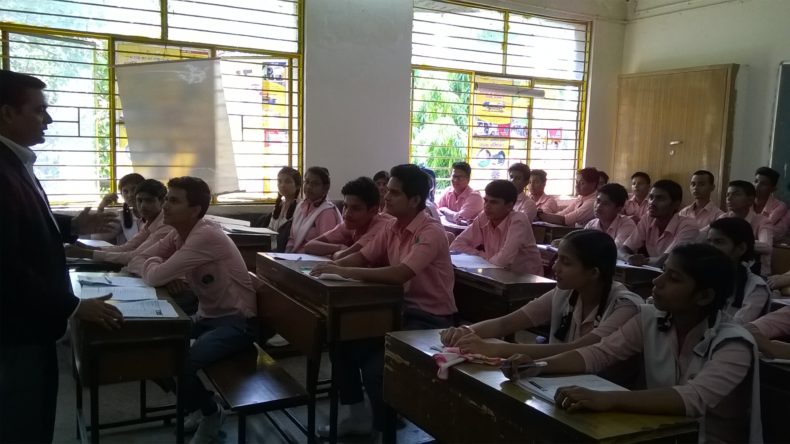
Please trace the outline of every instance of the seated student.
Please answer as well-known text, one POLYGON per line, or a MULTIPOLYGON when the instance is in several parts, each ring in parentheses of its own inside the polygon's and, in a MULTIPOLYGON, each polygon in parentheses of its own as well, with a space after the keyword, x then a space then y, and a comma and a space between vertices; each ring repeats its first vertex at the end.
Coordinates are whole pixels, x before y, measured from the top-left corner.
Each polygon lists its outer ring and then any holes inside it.
MULTIPOLYGON (((91 235, 90 239, 103 240, 111 242, 117 245, 121 245, 131 239, 140 229, 140 216, 136 207, 135 196, 135 188, 146 179, 141 175, 136 173, 132 173, 124 176, 120 179, 118 184, 124 203, 121 211, 118 216, 118 221, 115 229, 104 233, 91 235)), ((97 212, 104 212, 107 207, 118 202, 118 195, 115 193, 109 193, 103 197, 97 208, 97 212)))
POLYGON ((626 189, 620 184, 613 183, 604 185, 598 189, 597 196, 594 208, 594 215, 596 218, 587 223, 584 228, 605 232, 613 239, 617 248, 620 248, 636 229, 636 225, 630 217, 622 214, 622 209, 628 196, 626 189))
POLYGON ((100 261, 126 265, 134 257, 157 243, 173 230, 171 226, 164 224, 164 216, 162 208, 167 191, 165 185, 155 179, 148 179, 137 185, 134 199, 136 203, 135 207, 140 215, 140 219, 143 223, 142 229, 127 242, 121 245, 99 248, 84 248, 80 246, 67 247, 67 256, 92 259, 100 261))
POLYGON ((757 344, 759 351, 767 357, 778 359, 790 359, 790 344, 776 339, 790 337, 790 306, 784 306, 778 310, 768 313, 746 325, 745 326, 752 334, 757 344))
MULTIPOLYGON (((436 176, 434 170, 424 167, 419 168, 429 177, 430 187, 428 198, 426 201, 426 207, 425 212, 431 217, 437 220, 440 220, 440 215, 437 207, 434 201, 435 197, 436 176)), ((384 199, 382 195, 382 202, 384 202, 384 199)))
POLYGON ((771 269, 770 265, 773 245, 774 230, 769 220, 758 214, 753 209, 756 192, 754 187, 750 182, 739 180, 729 182, 727 190, 726 197, 727 212, 719 217, 737 217, 745 220, 751 225, 755 238, 755 251, 760 254, 760 274, 766 276, 770 274, 771 269))
POLYGON ((389 173, 383 170, 378 172, 373 176, 373 180, 380 194, 380 205, 379 212, 384 212, 384 197, 387 191, 387 184, 389 180, 389 173))
POLYGON ((530 199, 534 201, 538 210, 553 214, 557 212, 559 208, 556 198, 553 196, 548 195, 544 192, 547 181, 547 171, 531 169, 530 173, 528 187, 530 199))
POLYGON ((471 168, 469 164, 465 162, 455 162, 452 166, 451 186, 445 189, 437 205, 439 213, 444 216, 450 222, 460 224, 467 224, 477 217, 482 210, 483 206, 483 200, 479 192, 472 189, 469 185, 471 174, 471 168))
POLYGON ((347 183, 340 192, 344 195, 343 222, 317 238, 310 241, 305 245, 305 253, 324 256, 330 256, 335 260, 340 259, 358 251, 374 238, 391 218, 387 214, 379 214, 379 206, 380 195, 376 184, 368 178, 361 177, 347 183))
MULTIPOLYGON (((545 367, 535 367, 518 375, 596 373, 618 362, 642 353, 647 388, 643 390, 623 391, 595 391, 580 387, 564 387, 557 390, 555 397, 556 407, 570 411, 618 411, 643 414, 680 415, 704 418, 700 430, 700 442, 762 443, 759 394, 760 390, 757 367, 759 363, 752 337, 744 328, 726 319, 720 311, 732 293, 734 272, 731 260, 713 246, 701 244, 687 244, 674 249, 667 260, 664 272, 654 280, 653 298, 655 305, 642 305, 640 313, 629 320, 619 329, 596 344, 547 358, 545 367)), ((530 363, 533 359, 525 356, 513 360, 513 365, 530 363)), ((518 371, 509 367, 506 374, 513 377, 518 371)))
MULTIPOLYGON (((457 311, 453 294, 454 274, 444 230, 440 223, 426 215, 424 210, 429 188, 428 176, 415 165, 407 164, 393 167, 385 201, 387 210, 393 217, 376 237, 358 252, 332 263, 322 263, 313 268, 312 274, 333 273, 348 278, 404 286, 404 305, 402 319, 402 330, 439 328, 454 326, 454 315, 457 311)), ((375 342, 353 347, 346 347, 339 351, 336 364, 347 368, 337 376, 342 404, 358 404, 363 400, 359 382, 359 374, 361 369, 365 388, 371 401, 374 427, 380 431, 384 424, 384 405, 382 397, 383 359, 383 342, 378 338, 375 342)), ((338 430, 348 429, 348 421, 343 421, 338 430)))
POLYGON ((692 219, 676 214, 682 201, 682 188, 676 182, 669 180, 658 180, 649 191, 648 200, 648 213, 637 223, 637 228, 621 247, 622 256, 630 264, 640 266, 644 265, 661 266, 672 249, 681 244, 695 241, 699 235, 699 229, 692 219), (647 254, 640 254, 643 248, 647 254))
POLYGON ((583 226, 594 218, 594 207, 598 182, 598 171, 594 168, 585 168, 578 171, 576 177, 575 190, 577 194, 577 198, 569 205, 555 214, 547 213, 539 210, 537 219, 546 222, 573 227, 576 226, 583 226))
POLYGON ((287 166, 280 169, 277 176, 277 180, 278 194, 273 212, 270 216, 267 228, 278 232, 276 252, 284 252, 286 247, 294 214, 299 202, 299 197, 301 193, 302 183, 302 177, 298 170, 287 166))
POLYGON ((790 271, 780 274, 769 276, 766 280, 768 284, 771 289, 779 292, 786 296, 790 296, 790 271))
POLYGON ((784 237, 788 229, 787 223, 790 222, 790 218, 785 217, 788 212, 788 205, 772 195, 776 190, 780 175, 778 172, 768 167, 761 167, 756 170, 755 174, 754 185, 756 189, 756 197, 754 205, 754 211, 767 219, 774 228, 774 238, 778 239, 784 237))
POLYGON ((291 253, 302 253, 306 243, 340 224, 341 220, 340 213, 332 202, 327 199, 330 186, 330 177, 327 168, 313 166, 307 169, 304 180, 304 199, 297 207, 294 213, 288 242, 285 251, 291 253))
POLYGON ((700 229, 705 228, 724 213, 717 204, 711 201, 711 195, 715 188, 714 176, 711 172, 704 170, 700 170, 693 173, 691 179, 690 190, 695 200, 692 204, 680 210, 679 215, 694 219, 700 229))
POLYGON ((600 188, 607 184, 608 184, 610 179, 608 174, 606 172, 599 170, 599 175, 598 188, 600 191, 600 188))
POLYGON ((616 330, 637 313, 643 299, 627 290, 623 284, 613 281, 617 256, 617 251, 611 238, 602 232, 590 230, 573 231, 561 240, 557 259, 553 267, 556 274, 557 285, 555 289, 532 301, 512 313, 505 316, 480 322, 472 325, 446 329, 441 332, 441 342, 447 346, 459 346, 464 353, 478 353, 486 356, 507 357, 517 354, 524 354, 534 358, 548 356, 596 343, 616 330), (483 339, 504 337, 521 330, 542 325, 550 325, 549 344, 545 345, 484 341, 483 339))
POLYGON ((631 177, 631 186, 632 192, 624 207, 623 213, 632 218, 636 224, 646 215, 647 211, 648 201, 647 197, 651 187, 651 178, 646 172, 636 172, 631 177))
POLYGON ((742 219, 734 218, 721 218, 711 223, 707 235, 707 242, 727 254, 736 263, 735 290, 733 294, 728 300, 723 310, 737 322, 742 323, 750 322, 765 314, 770 307, 771 297, 771 292, 765 281, 760 277, 751 272, 747 264, 754 260, 754 236, 750 225, 742 219))
POLYGON ((450 244, 450 250, 480 256, 492 263, 515 272, 543 276, 542 260, 536 244, 530 221, 525 214, 514 210, 514 205, 516 201, 517 191, 513 184, 505 180, 494 180, 486 186, 483 212, 450 244))
POLYGON ((528 218, 530 223, 536 219, 538 208, 534 200, 528 197, 524 191, 530 179, 530 170, 529 166, 523 163, 515 163, 509 167, 508 171, 510 182, 514 185, 518 192, 517 201, 513 208, 514 211, 524 213, 528 218))
POLYGON ((202 443, 217 439, 222 417, 220 408, 200 382, 196 372, 212 363, 251 346, 257 333, 255 292, 243 259, 233 242, 223 231, 221 226, 203 218, 211 200, 210 188, 203 180, 193 177, 179 177, 168 181, 168 192, 163 209, 165 222, 174 230, 156 244, 131 260, 127 268, 142 277, 147 285, 161 286, 183 275, 198 298, 198 311, 193 319, 192 334, 195 340, 188 353, 183 387, 185 411, 191 415, 187 423, 200 423, 191 443, 202 443))

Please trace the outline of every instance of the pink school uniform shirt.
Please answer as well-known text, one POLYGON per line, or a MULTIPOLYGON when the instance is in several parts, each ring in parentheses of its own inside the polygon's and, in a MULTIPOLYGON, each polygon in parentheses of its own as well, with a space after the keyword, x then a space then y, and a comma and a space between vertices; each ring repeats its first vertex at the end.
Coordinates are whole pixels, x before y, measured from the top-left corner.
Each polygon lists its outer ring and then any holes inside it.
POLYGON ((553 214, 557 212, 559 207, 557 202, 556 197, 548 195, 544 193, 540 197, 536 197, 530 193, 530 199, 534 201, 538 209, 544 211, 544 212, 553 214))
POLYGON ((346 228, 345 222, 344 222, 318 237, 324 238, 327 243, 342 245, 349 247, 355 244, 359 244, 362 247, 375 238, 384 227, 388 221, 394 219, 386 213, 382 214, 381 213, 374 216, 364 230, 354 230, 346 228))
POLYGON ((461 221, 471 221, 482 211, 484 202, 482 197, 479 192, 468 186, 458 195, 452 186, 446 188, 437 204, 438 209, 445 208, 449 209, 452 213, 446 214, 447 220, 454 223, 461 221))
POLYGON ((785 306, 777 310, 769 313, 751 322, 762 334, 770 339, 780 338, 790 335, 790 306, 785 306))
POLYGON ((648 201, 647 196, 640 204, 636 199, 635 195, 631 194, 628 199, 625 203, 623 210, 623 214, 633 218, 635 222, 639 222, 642 218, 647 217, 647 211, 648 201))
POLYGON ((416 275, 404 285, 404 306, 415 308, 431 314, 442 316, 453 314, 457 311, 453 294, 454 280, 454 273, 449 253, 449 245, 443 228, 440 222, 428 216, 421 210, 406 227, 401 227, 396 219, 391 219, 373 240, 363 247, 360 253, 372 266, 395 266, 403 263, 416 275))
POLYGON ((679 215, 693 219, 697 224, 698 228, 702 229, 708 226, 713 221, 720 217, 724 212, 712 201, 710 201, 703 207, 699 209, 696 202, 680 210, 679 215))
POLYGON ((285 251, 296 253, 300 253, 304 252, 304 245, 308 242, 327 232, 341 223, 341 219, 339 213, 335 207, 322 209, 316 208, 312 202, 308 200, 304 200, 299 204, 303 215, 306 219, 312 211, 321 211, 314 221, 313 226, 309 228, 305 237, 300 245, 295 245, 295 239, 294 234, 299 228, 292 224, 290 234, 285 251))
POLYGON ((175 229, 158 242, 131 260, 128 266, 129 271, 140 275, 147 284, 153 286, 162 286, 184 275, 190 287, 195 293, 199 302, 197 314, 199 318, 213 318, 236 315, 248 318, 256 316, 256 303, 255 292, 245 264, 239 250, 218 224, 202 219, 193 227, 185 241, 175 229))
POLYGON ((788 205, 784 202, 776 198, 772 195, 767 200, 760 215, 767 219, 774 226, 775 236, 777 238, 784 237, 787 232, 788 228, 787 224, 790 223, 790 217, 788 217, 788 205))
POLYGON ((636 225, 632 219, 626 215, 618 214, 605 231, 601 224, 600 219, 596 218, 587 223, 584 227, 585 229, 589 229, 606 232, 614 241, 617 248, 620 248, 633 233, 636 229, 636 225))
POLYGON ((127 265, 133 257, 147 249, 169 234, 174 228, 164 224, 163 219, 163 213, 161 210, 159 214, 154 220, 144 224, 140 231, 136 234, 127 242, 121 245, 111 247, 107 247, 94 252, 94 259, 101 261, 127 265))
POLYGON ((594 206, 597 195, 597 193, 593 192, 586 196, 578 196, 565 208, 556 213, 558 215, 565 216, 565 225, 571 227, 584 225, 594 218, 594 206))
POLYGON ((524 213, 529 219, 530 223, 536 219, 538 208, 535 202, 531 199, 523 192, 518 194, 517 200, 513 208, 514 211, 524 213))
POLYGON ((542 276, 543 272, 542 260, 534 238, 530 221, 526 215, 512 210, 495 228, 492 222, 483 212, 453 241, 450 247, 451 250, 480 256, 492 263, 518 273, 527 273, 542 276), (478 249, 482 245, 482 250, 478 249))
POLYGON ((660 233, 655 218, 647 216, 640 220, 635 231, 633 233, 623 245, 636 252, 644 246, 647 251, 647 255, 652 258, 659 257, 669 252, 678 245, 694 242, 699 235, 699 229, 696 224, 692 219, 674 214, 664 231, 660 233))

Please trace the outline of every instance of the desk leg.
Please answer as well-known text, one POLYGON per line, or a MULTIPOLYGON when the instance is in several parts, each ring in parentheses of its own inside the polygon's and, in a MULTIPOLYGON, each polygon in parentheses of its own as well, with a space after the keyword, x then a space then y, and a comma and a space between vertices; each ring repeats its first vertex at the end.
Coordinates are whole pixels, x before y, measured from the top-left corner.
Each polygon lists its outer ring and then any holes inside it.
POLYGON ((182 386, 185 367, 185 363, 187 352, 186 348, 182 348, 181 354, 177 362, 181 363, 177 370, 176 399, 176 440, 177 444, 184 444, 184 418, 183 393, 182 386))
POLYGON ((140 382, 140 389, 139 387, 140 393, 140 418, 143 419, 146 417, 147 399, 146 386, 146 382, 143 378, 140 382))
POLYGON ((307 365, 306 384, 308 395, 308 407, 307 405, 308 414, 307 423, 308 421, 307 433, 308 443, 312 444, 316 442, 316 428, 315 424, 316 408, 316 395, 318 374, 320 366, 320 358, 317 360, 307 357, 307 365))
POLYGON ((338 417, 339 401, 338 391, 336 383, 337 378, 336 367, 337 357, 336 353, 337 343, 333 340, 329 345, 329 350, 331 365, 331 374, 332 376, 330 386, 330 408, 329 423, 330 427, 329 440, 329 444, 337 444, 337 438, 338 417))
POLYGON ((80 378, 76 368, 76 364, 72 356, 72 368, 75 385, 76 418, 76 439, 81 440, 80 422, 83 411, 83 388, 81 384, 80 378))
MULTIPOLYGON (((99 435, 100 431, 99 426, 99 389, 97 381, 93 380, 90 384, 90 428, 91 426, 90 434, 91 444, 99 444, 99 435)), ((94 366, 95 370, 98 366, 94 366)), ((92 375, 96 375, 95 371, 92 375)))

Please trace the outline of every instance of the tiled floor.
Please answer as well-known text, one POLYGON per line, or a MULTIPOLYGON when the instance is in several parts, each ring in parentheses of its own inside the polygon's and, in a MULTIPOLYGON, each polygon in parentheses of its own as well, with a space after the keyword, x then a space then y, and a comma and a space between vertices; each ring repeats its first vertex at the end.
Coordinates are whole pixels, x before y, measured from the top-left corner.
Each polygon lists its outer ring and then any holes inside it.
MULTIPOLYGON (((75 407, 75 389, 70 370, 70 347, 66 344, 59 344, 58 349, 60 372, 60 383, 54 443, 78 443, 76 436, 75 407)), ((100 422, 107 422, 137 418, 139 407, 138 383, 125 383, 101 387, 99 392, 100 422)), ((173 424, 165 425, 161 422, 114 429, 101 430, 100 442, 111 444, 134 444, 175 442, 175 428, 173 424)), ((277 444, 286 442, 263 414, 248 418, 247 423, 248 443, 258 443, 277 444)), ((398 432, 398 443, 422 443, 432 441, 431 437, 412 424, 407 422, 407 426, 398 432)), ((280 412, 276 412, 272 415, 291 437, 292 441, 303 443, 307 441, 305 436, 280 412)), ((150 383, 147 392, 149 405, 174 403, 174 396, 164 393, 156 384, 150 383)), ((299 381, 304 381, 304 358, 293 357, 281 361, 290 373, 299 381)), ((223 426, 226 444, 236 443, 237 438, 237 425, 235 416, 228 416, 223 426)), ((317 411, 317 424, 324 424, 328 421, 329 405, 327 398, 318 400, 317 411)), ((372 441, 370 436, 348 437, 340 441, 344 443, 366 443, 372 441)), ((295 416, 305 423, 306 407, 292 409, 295 416)), ((321 379, 328 377, 328 360, 325 356, 323 360, 321 379)), ((84 397, 85 415, 89 414, 87 407, 89 403, 87 390, 84 397)))

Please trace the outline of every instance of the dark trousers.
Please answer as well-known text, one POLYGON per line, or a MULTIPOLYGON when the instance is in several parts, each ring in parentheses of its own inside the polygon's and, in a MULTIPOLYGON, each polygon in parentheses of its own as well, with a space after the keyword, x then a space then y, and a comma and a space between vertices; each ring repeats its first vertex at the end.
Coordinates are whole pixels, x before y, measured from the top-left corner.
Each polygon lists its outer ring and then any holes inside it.
POLYGON ((0 345, 0 443, 50 443, 53 439, 58 387, 58 369, 55 342, 44 345, 0 345))
MULTIPOLYGON (((347 342, 338 345, 335 358, 335 368, 337 373, 332 376, 337 382, 341 404, 354 404, 363 401, 362 383, 370 399, 373 421, 373 427, 377 430, 384 430, 386 409, 383 397, 384 338, 374 338, 347 342)), ((402 330, 417 330, 453 327, 454 319, 452 315, 444 316, 434 315, 417 309, 408 309, 403 312, 402 323, 402 330)))

